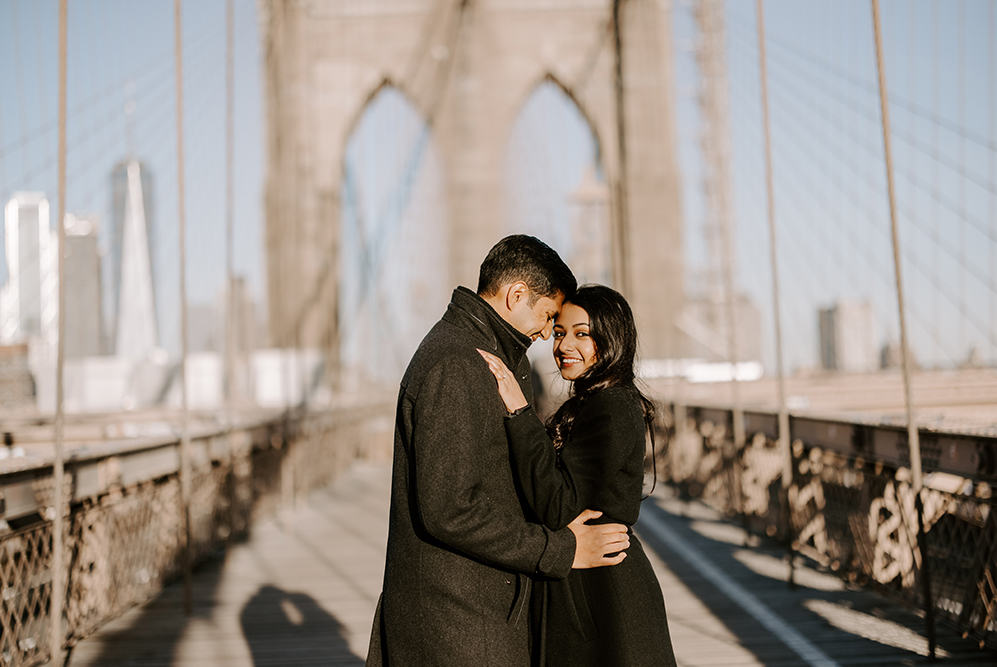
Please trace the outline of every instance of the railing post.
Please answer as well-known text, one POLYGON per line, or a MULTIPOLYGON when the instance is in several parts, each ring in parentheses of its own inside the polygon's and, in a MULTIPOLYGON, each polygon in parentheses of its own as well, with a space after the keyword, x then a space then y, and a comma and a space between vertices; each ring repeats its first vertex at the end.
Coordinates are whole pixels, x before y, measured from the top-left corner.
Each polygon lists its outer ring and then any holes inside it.
POLYGON ((293 456, 295 439, 292 434, 291 417, 289 412, 285 419, 282 437, 283 447, 283 455, 281 459, 281 513, 285 520, 289 519, 294 505, 294 463, 293 456))
MULTIPOLYGON (((687 437, 687 413, 685 403, 675 402, 673 406, 674 430, 674 440, 669 445, 669 455, 673 461, 671 467, 673 477, 675 473, 675 467, 674 462, 676 457, 673 451, 677 448, 677 454, 681 457, 683 448, 687 437)), ((688 485, 686 479, 676 480, 687 488, 688 485)))

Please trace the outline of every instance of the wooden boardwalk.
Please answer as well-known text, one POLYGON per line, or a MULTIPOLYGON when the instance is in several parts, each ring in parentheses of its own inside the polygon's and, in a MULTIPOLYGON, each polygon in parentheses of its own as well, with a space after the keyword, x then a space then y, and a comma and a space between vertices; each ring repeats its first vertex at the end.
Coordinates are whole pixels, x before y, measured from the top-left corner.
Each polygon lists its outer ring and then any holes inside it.
MULTIPOLYGON (((362 665, 381 581, 387 525, 389 465, 358 463, 333 486, 311 496, 306 506, 276 520, 257 526, 251 538, 196 572, 194 614, 186 618, 181 611, 182 589, 175 584, 147 605, 132 610, 75 648, 70 663, 73 667, 126 665, 241 666, 286 665, 362 665)), ((698 503, 681 503, 663 491, 645 503, 637 530, 655 567, 664 592, 676 655, 681 666, 915 665, 927 662, 922 618, 871 591, 847 588, 838 578, 807 568, 796 571, 799 586, 792 592, 783 581, 786 565, 777 546, 760 542, 698 503)), ((944 665, 995 665, 997 657, 941 626, 939 633, 944 665)))

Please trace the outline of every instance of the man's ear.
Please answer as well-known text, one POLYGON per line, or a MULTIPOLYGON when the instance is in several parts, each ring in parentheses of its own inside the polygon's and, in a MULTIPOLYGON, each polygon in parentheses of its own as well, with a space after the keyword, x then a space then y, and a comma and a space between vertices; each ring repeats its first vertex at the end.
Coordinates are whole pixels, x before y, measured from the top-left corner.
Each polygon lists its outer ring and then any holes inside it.
POLYGON ((520 301, 528 298, 530 291, 525 282, 521 281, 517 281, 506 288, 506 307, 511 311, 520 301))

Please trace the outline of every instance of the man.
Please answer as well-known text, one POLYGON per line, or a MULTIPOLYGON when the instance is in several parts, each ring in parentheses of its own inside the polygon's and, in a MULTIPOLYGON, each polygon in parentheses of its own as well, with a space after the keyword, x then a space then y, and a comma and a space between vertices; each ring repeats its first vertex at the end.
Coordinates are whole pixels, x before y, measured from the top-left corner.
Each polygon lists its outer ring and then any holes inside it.
POLYGON ((537 338, 547 339, 564 298, 575 292, 576 280, 556 252, 534 237, 509 236, 494 246, 481 265, 477 294, 458 286, 443 319, 426 335, 402 379, 397 406, 391 503, 384 584, 373 627, 367 665, 393 667, 521 667, 531 665, 530 596, 532 577, 564 578, 571 569, 617 564, 626 554, 606 557, 629 546, 625 527, 617 524, 585 525, 599 514, 586 510, 567 528, 554 532, 532 521, 514 483, 503 421, 506 414, 491 373, 476 350, 480 347, 500 357, 515 374, 528 400, 533 400, 526 349, 537 338))

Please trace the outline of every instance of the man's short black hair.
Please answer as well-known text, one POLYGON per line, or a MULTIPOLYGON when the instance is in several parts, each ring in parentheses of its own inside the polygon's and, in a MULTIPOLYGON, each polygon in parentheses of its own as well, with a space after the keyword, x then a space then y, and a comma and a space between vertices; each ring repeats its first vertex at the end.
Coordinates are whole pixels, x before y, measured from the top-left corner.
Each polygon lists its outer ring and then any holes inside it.
POLYGON ((477 293, 481 296, 493 296, 504 285, 522 281, 528 286, 535 298, 542 297, 554 298, 559 291, 567 298, 573 295, 578 284, 572 272, 555 251, 546 244, 533 236, 523 235, 512 235, 501 240, 491 249, 481 265, 477 293))

